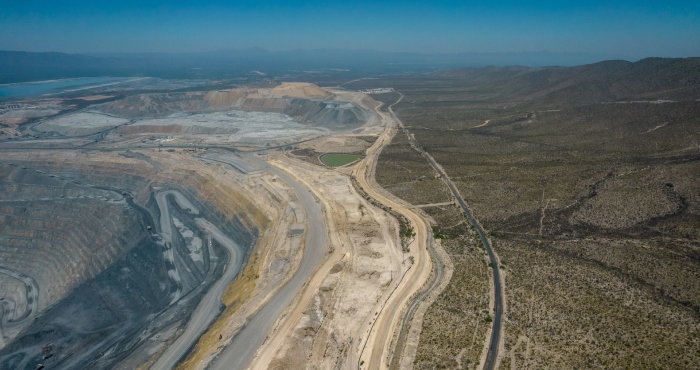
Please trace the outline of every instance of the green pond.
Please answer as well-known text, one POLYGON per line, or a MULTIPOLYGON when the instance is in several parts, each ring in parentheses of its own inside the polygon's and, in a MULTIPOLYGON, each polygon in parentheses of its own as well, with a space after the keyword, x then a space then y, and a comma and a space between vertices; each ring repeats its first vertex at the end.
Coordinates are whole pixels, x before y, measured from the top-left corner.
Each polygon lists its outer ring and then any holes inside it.
POLYGON ((346 154, 328 153, 330 154, 325 154, 320 157, 321 161, 325 164, 332 167, 339 167, 353 162, 363 157, 361 155, 351 154, 346 154))

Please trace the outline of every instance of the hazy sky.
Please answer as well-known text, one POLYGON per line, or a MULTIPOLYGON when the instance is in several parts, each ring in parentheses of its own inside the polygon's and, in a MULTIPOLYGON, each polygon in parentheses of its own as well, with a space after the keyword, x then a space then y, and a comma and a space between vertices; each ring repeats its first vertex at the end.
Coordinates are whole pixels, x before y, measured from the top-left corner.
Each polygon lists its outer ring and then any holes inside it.
POLYGON ((600 53, 630 58, 650 56, 700 56, 700 1, 545 1, 374 1, 368 2, 328 0, 324 1, 129 1, 37 1, 6 1, 0 8, 0 49, 8 50, 82 52, 192 52, 259 47, 273 50, 332 48, 372 49, 390 51, 443 52, 463 52, 539 51, 600 53))

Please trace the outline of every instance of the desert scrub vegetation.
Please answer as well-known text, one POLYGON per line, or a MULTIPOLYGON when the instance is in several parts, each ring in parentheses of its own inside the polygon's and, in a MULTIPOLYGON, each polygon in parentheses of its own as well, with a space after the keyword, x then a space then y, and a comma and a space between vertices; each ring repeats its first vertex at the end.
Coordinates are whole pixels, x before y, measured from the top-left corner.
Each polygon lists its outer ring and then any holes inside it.
MULTIPOLYGON (((503 368, 689 368, 700 362, 699 322, 700 318, 700 87, 700 58, 679 60, 651 59, 636 63, 610 62, 572 68, 531 69, 523 67, 454 70, 409 78, 389 78, 359 82, 377 87, 392 87, 406 96, 393 110, 421 145, 444 168, 489 234, 506 271, 503 368)), ((445 348, 459 347, 462 338, 428 313, 423 328, 423 335, 436 337, 420 341, 421 366, 431 368, 430 361, 458 368, 453 355, 429 357, 430 350, 443 355, 434 343, 442 342, 445 348)), ((455 276, 445 291, 468 296, 471 292, 455 290, 459 266, 455 260, 455 276)), ((459 310, 461 303, 442 300, 434 306, 446 311, 459 310)), ((412 204, 427 203, 432 194, 410 194, 412 204)), ((445 221, 433 212, 442 234, 445 221)), ((406 191, 399 186, 389 191, 406 191)))
POLYGON ((319 156, 323 154, 315 151, 311 149, 296 149, 287 152, 295 158, 300 159, 306 162, 321 166, 324 164, 319 160, 319 156))
POLYGON ((385 147, 379 157, 376 172, 376 180, 383 188, 414 205, 447 202, 451 201, 452 197, 444 183, 436 176, 434 171, 421 155, 411 147, 405 135, 399 131, 395 136, 391 143, 385 147))
POLYGON ((505 351, 501 366, 507 368, 565 368, 569 369, 608 368, 658 369, 667 368, 688 368, 694 366, 700 353, 700 327, 690 308, 656 293, 653 287, 637 281, 629 275, 595 262, 534 242, 519 238, 511 240, 498 239, 494 244, 502 258, 508 261, 508 311, 505 330, 505 351))
POLYGON ((438 223, 435 229, 445 236, 441 241, 443 247, 450 257, 454 266, 454 272, 450 283, 425 313, 419 346, 414 365, 416 369, 456 368, 473 369, 478 367, 486 332, 491 324, 487 321, 489 317, 489 271, 485 265, 484 252, 477 242, 478 236, 469 228, 460 211, 453 205, 439 207, 426 207, 425 209, 438 223))

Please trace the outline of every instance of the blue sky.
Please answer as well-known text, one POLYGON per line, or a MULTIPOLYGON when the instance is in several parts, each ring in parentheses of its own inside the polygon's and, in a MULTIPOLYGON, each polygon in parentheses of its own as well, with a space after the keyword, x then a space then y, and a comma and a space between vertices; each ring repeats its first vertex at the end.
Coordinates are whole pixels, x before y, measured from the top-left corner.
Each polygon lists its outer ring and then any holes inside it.
POLYGON ((259 47, 274 50, 329 48, 370 49, 389 51, 440 52, 509 52, 530 51, 579 52, 612 55, 631 59, 649 56, 700 56, 700 1, 545 1, 436 1, 430 2, 402 1, 204 1, 76 1, 15 1, 0 5, 0 50, 57 51, 75 53, 98 52, 192 52, 259 47))

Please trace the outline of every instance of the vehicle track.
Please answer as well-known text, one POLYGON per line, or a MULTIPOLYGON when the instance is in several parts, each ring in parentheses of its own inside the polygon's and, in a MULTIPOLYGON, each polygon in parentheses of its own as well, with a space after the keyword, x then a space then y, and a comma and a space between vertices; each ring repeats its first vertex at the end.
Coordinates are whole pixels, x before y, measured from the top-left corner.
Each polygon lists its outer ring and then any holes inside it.
POLYGON ((208 369, 217 370, 244 369, 248 367, 256 352, 264 342, 275 323, 300 291, 306 282, 325 257, 325 248, 327 231, 321 210, 308 189, 282 171, 253 156, 248 156, 251 161, 275 175, 290 186, 306 212, 306 222, 307 226, 304 253, 298 269, 290 280, 265 305, 246 321, 246 323, 234 337, 231 342, 210 365, 208 369))
POLYGON ((223 247, 227 249, 230 255, 224 274, 207 292, 200 301, 187 324, 186 329, 158 360, 151 368, 151 370, 165 370, 174 368, 178 361, 184 357, 221 311, 221 297, 230 283, 240 272, 245 254, 245 250, 209 221, 202 218, 195 218, 196 224, 220 243, 223 247))
MULTIPOLYGON (((428 162, 438 174, 441 179, 448 187, 455 198, 458 202, 464 213, 479 235, 482 242, 488 253, 493 275, 494 297, 494 315, 490 341, 485 364, 484 369, 491 370, 496 367, 502 327, 503 293, 497 255, 494 252, 490 242, 478 221, 473 216, 468 206, 460 194, 457 188, 440 165, 433 159, 431 155, 423 150, 417 141, 394 113, 392 109, 393 105, 389 108, 390 113, 406 135, 413 148, 419 152, 428 162)), ((403 94, 398 92, 401 96, 399 101, 403 98, 403 94)))
POLYGON ((375 108, 376 114, 383 118, 386 125, 384 131, 376 141, 374 145, 367 150, 367 156, 352 173, 360 185, 369 195, 386 206, 406 217, 412 224, 415 232, 415 244, 411 249, 415 251, 413 264, 407 272, 405 276, 380 311, 368 334, 364 339, 364 343, 357 361, 358 368, 362 368, 365 362, 368 369, 383 369, 387 367, 387 361, 394 335, 402 320, 400 314, 402 309, 407 306, 414 295, 424 284, 428 280, 431 270, 431 260, 427 249, 430 242, 429 235, 429 226, 426 220, 415 213, 391 195, 386 193, 375 181, 374 176, 379 155, 384 147, 389 144, 396 133, 396 122, 393 118, 380 111, 381 106, 375 108), (370 353, 365 355, 365 347, 370 353))
POLYGON ((16 280, 23 284, 25 288, 26 306, 24 312, 21 316, 17 317, 15 312, 18 301, 11 304, 3 298, 0 298, 0 327, 0 336, 4 329, 10 329, 28 319, 33 314, 37 314, 39 288, 37 282, 30 276, 12 270, 4 267, 0 267, 0 274, 16 280))
POLYGON ((416 295, 409 305, 400 325, 400 330, 396 342, 390 364, 390 369, 400 369, 400 362, 405 348, 407 336, 410 328, 410 324, 414 317, 414 315, 419 306, 437 287, 443 279, 445 265, 431 246, 428 250, 432 259, 435 263, 435 273, 425 289, 416 295))

